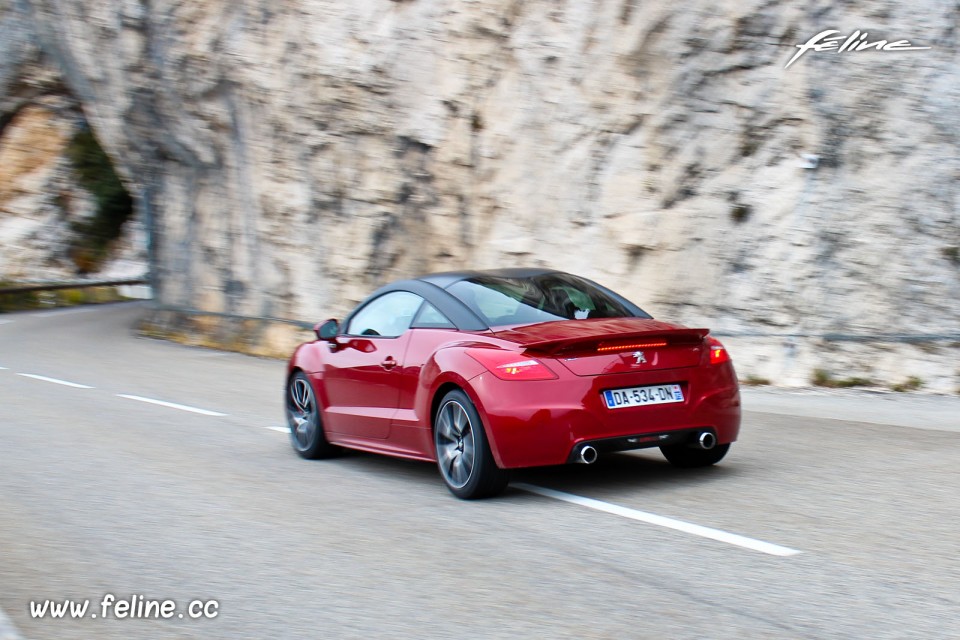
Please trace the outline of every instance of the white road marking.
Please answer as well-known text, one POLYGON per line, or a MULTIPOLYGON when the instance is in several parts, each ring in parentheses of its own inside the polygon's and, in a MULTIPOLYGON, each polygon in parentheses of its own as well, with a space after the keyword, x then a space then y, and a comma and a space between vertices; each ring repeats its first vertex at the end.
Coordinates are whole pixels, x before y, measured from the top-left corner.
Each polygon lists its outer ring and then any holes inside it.
POLYGON ((14 322, 13 320, 1 319, 0 320, 0 325, 5 324, 13 323, 14 322))
POLYGON ((0 370, 8 370, 8 368, 0 366, 0 370))
POLYGON ((510 486, 535 494, 578 505, 634 520, 668 528, 776 556, 790 556, 802 553, 798 550, 754 539, 720 530, 702 526, 667 517, 628 508, 563 492, 524 483, 517 483, 510 486))
POLYGON ((121 394, 115 394, 119 397, 161 406, 172 408, 203 415, 219 417, 227 416, 227 414, 175 403, 133 395, 121 394))
POLYGON ((265 429, 267 429, 286 434, 290 434, 290 430, 289 427, 272 426, 265 427, 265 429))
POLYGON ((93 389, 94 387, 49 377, 34 374, 22 373, 18 373, 17 375, 38 380, 75 388, 86 389, 93 389))

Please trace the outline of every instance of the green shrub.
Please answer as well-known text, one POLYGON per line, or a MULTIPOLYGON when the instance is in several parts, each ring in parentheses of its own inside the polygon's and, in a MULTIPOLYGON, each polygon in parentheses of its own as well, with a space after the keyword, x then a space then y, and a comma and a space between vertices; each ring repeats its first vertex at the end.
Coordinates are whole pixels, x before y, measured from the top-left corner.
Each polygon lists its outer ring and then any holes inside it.
POLYGON ((815 369, 812 376, 811 381, 814 386, 820 386, 827 387, 832 386, 832 376, 826 371, 822 369, 815 369))
POLYGON ((875 383, 871 379, 857 376, 852 376, 847 378, 839 379, 834 378, 829 372, 821 369, 816 369, 813 373, 811 381, 814 385, 829 388, 847 388, 861 386, 871 386, 875 383))
POLYGON ((924 384, 922 379, 916 376, 910 376, 906 381, 892 385, 891 389, 896 392, 901 392, 914 391, 920 389, 924 384))
POLYGON ((86 273, 97 270, 105 259, 110 243, 120 237, 123 225, 133 214, 133 200, 118 177, 108 157, 89 128, 85 127, 78 131, 68 145, 67 152, 79 184, 94 197, 97 210, 92 218, 71 224, 75 236, 70 248, 70 255, 79 273, 86 273))

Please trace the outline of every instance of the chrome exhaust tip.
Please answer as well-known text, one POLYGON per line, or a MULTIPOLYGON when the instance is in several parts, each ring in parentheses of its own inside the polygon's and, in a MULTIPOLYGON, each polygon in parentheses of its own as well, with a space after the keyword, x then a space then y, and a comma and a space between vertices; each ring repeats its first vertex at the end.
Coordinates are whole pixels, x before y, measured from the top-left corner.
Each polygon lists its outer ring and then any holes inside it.
POLYGON ((697 440, 697 447, 703 450, 709 450, 715 447, 717 443, 717 438, 711 431, 702 431, 697 440))
POLYGON ((589 465, 595 463, 598 457, 598 454, 595 448, 589 445, 584 445, 579 451, 578 462, 589 465))

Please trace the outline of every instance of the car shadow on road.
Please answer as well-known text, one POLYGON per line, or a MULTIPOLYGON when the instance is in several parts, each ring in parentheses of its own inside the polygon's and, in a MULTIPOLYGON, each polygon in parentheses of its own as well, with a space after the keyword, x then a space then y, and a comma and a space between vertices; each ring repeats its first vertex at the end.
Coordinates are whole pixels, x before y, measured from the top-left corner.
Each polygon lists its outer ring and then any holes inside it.
MULTIPOLYGON (((603 454, 593 465, 572 464, 514 470, 511 477, 512 484, 524 483, 585 496, 601 494, 608 498, 619 493, 634 494, 638 492, 704 487, 720 482, 726 483, 748 471, 745 467, 735 461, 725 461, 714 466, 698 469, 677 469, 662 458, 657 450, 603 454)), ((358 451, 346 451, 336 462, 356 469, 394 479, 402 478, 428 486, 441 482, 435 463, 406 460, 358 451)), ((530 494, 514 487, 507 490, 504 498, 517 499, 530 494)))
POLYGON ((678 488, 707 485, 722 481, 727 482, 742 471, 734 464, 726 465, 722 462, 714 466, 697 469, 677 469, 661 457, 656 450, 604 454, 592 465, 575 464, 519 470, 514 473, 512 481, 526 483, 581 495, 599 492, 609 495, 620 490, 631 494, 641 490, 661 491, 666 488, 678 488))

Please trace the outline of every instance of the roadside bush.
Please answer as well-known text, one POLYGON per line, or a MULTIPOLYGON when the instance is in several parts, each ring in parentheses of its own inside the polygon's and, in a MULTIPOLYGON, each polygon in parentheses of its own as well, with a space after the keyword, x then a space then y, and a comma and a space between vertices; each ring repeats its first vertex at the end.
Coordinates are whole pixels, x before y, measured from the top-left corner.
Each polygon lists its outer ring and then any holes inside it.
POLYGON ((70 256, 80 274, 96 271, 105 259, 110 243, 120 237, 123 225, 133 214, 133 200, 117 175, 109 158, 97 141, 92 131, 86 126, 74 136, 68 145, 67 154, 80 185, 92 195, 96 203, 96 213, 89 219, 72 223, 74 236, 70 249, 70 256))
POLYGON ((871 386, 874 384, 871 379, 862 377, 854 376, 841 379, 836 379, 828 372, 822 369, 815 369, 811 379, 812 385, 829 388, 847 388, 861 386, 871 386))
POLYGON ((906 381, 892 385, 891 389, 896 392, 901 392, 914 391, 920 389, 923 385, 923 380, 916 376, 910 376, 906 381))

